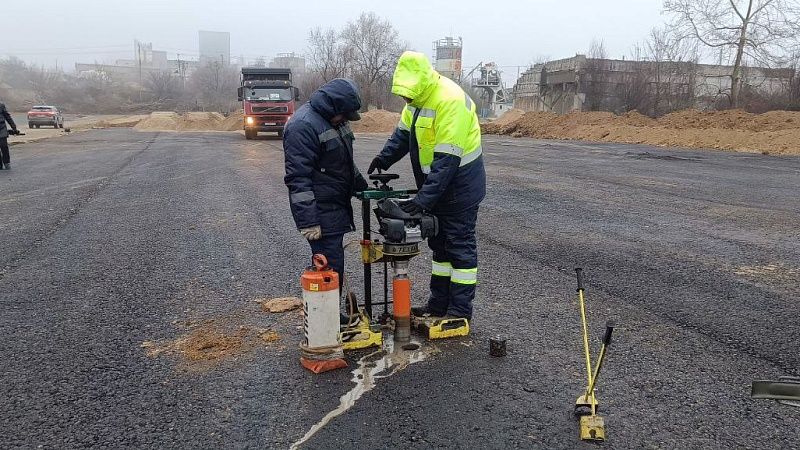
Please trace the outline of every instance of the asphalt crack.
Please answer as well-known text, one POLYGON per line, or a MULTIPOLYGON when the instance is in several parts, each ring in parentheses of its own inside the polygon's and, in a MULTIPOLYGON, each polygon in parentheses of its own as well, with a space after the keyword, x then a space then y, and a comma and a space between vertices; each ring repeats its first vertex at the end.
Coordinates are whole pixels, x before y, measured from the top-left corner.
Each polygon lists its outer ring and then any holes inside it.
POLYGON ((120 173, 133 163, 136 158, 149 149, 161 133, 155 133, 147 142, 143 148, 137 151, 124 160, 121 165, 108 175, 100 178, 98 182, 91 186, 89 190, 78 198, 70 208, 64 213, 47 229, 11 258, 0 271, 0 280, 3 280, 5 276, 30 254, 36 248, 40 246, 47 240, 70 223, 86 205, 90 202, 120 173))

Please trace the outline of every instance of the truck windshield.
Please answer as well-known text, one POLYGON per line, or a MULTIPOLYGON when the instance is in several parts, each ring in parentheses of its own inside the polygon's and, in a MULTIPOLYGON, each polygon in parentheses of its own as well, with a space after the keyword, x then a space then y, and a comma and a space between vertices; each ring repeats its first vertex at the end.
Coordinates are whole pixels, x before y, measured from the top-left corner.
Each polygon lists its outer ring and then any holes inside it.
POLYGON ((246 100, 257 101, 270 101, 285 102, 293 100, 293 93, 291 88, 262 88, 257 87, 253 88, 244 88, 244 95, 246 100))

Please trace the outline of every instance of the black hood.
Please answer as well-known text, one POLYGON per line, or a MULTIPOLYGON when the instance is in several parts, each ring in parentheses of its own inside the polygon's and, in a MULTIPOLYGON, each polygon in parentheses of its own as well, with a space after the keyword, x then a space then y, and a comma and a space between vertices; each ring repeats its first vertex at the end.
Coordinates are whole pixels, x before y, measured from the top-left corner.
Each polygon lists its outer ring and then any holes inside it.
POLYGON ((310 101, 311 107, 327 120, 339 114, 349 116, 361 109, 361 101, 356 84, 352 80, 341 78, 337 78, 327 83, 314 92, 311 96, 310 101))

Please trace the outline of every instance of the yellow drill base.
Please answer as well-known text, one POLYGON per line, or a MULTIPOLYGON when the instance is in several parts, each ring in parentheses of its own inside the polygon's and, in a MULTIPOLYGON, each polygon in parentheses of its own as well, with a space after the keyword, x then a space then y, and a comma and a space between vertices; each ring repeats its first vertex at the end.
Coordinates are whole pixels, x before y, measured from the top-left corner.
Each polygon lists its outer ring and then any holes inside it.
POLYGON ((468 320, 463 318, 445 319, 434 317, 422 316, 424 317, 412 317, 412 324, 417 331, 429 339, 441 339, 465 336, 469 335, 470 329, 468 320))
POLYGON ((604 421, 602 417, 595 415, 589 415, 580 417, 580 436, 581 440, 592 441, 605 441, 605 434, 604 421))
POLYGON ((592 413, 594 407, 595 412, 599 407, 599 403, 596 396, 589 396, 583 395, 577 398, 575 406, 575 415, 588 415, 592 413))
POLYGON ((351 328, 343 328, 340 334, 344 351, 362 349, 372 347, 380 347, 382 344, 382 332, 380 327, 370 325, 368 318, 362 314, 359 324, 351 328))

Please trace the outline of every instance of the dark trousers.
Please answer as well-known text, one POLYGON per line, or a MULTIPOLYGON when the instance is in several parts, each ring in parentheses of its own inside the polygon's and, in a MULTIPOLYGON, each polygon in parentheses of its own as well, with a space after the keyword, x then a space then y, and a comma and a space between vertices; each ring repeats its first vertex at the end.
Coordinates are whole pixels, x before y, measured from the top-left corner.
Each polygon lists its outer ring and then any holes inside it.
POLYGON ((3 164, 10 164, 10 153, 7 138, 0 138, 0 154, 1 160, 3 164))
POLYGON ((431 295, 427 306, 431 312, 438 315, 446 313, 453 316, 471 318, 477 278, 477 249, 475 231, 478 208, 477 206, 458 214, 450 215, 437 215, 439 223, 439 233, 434 237, 428 239, 428 244, 433 252, 433 265, 430 285, 431 295))

